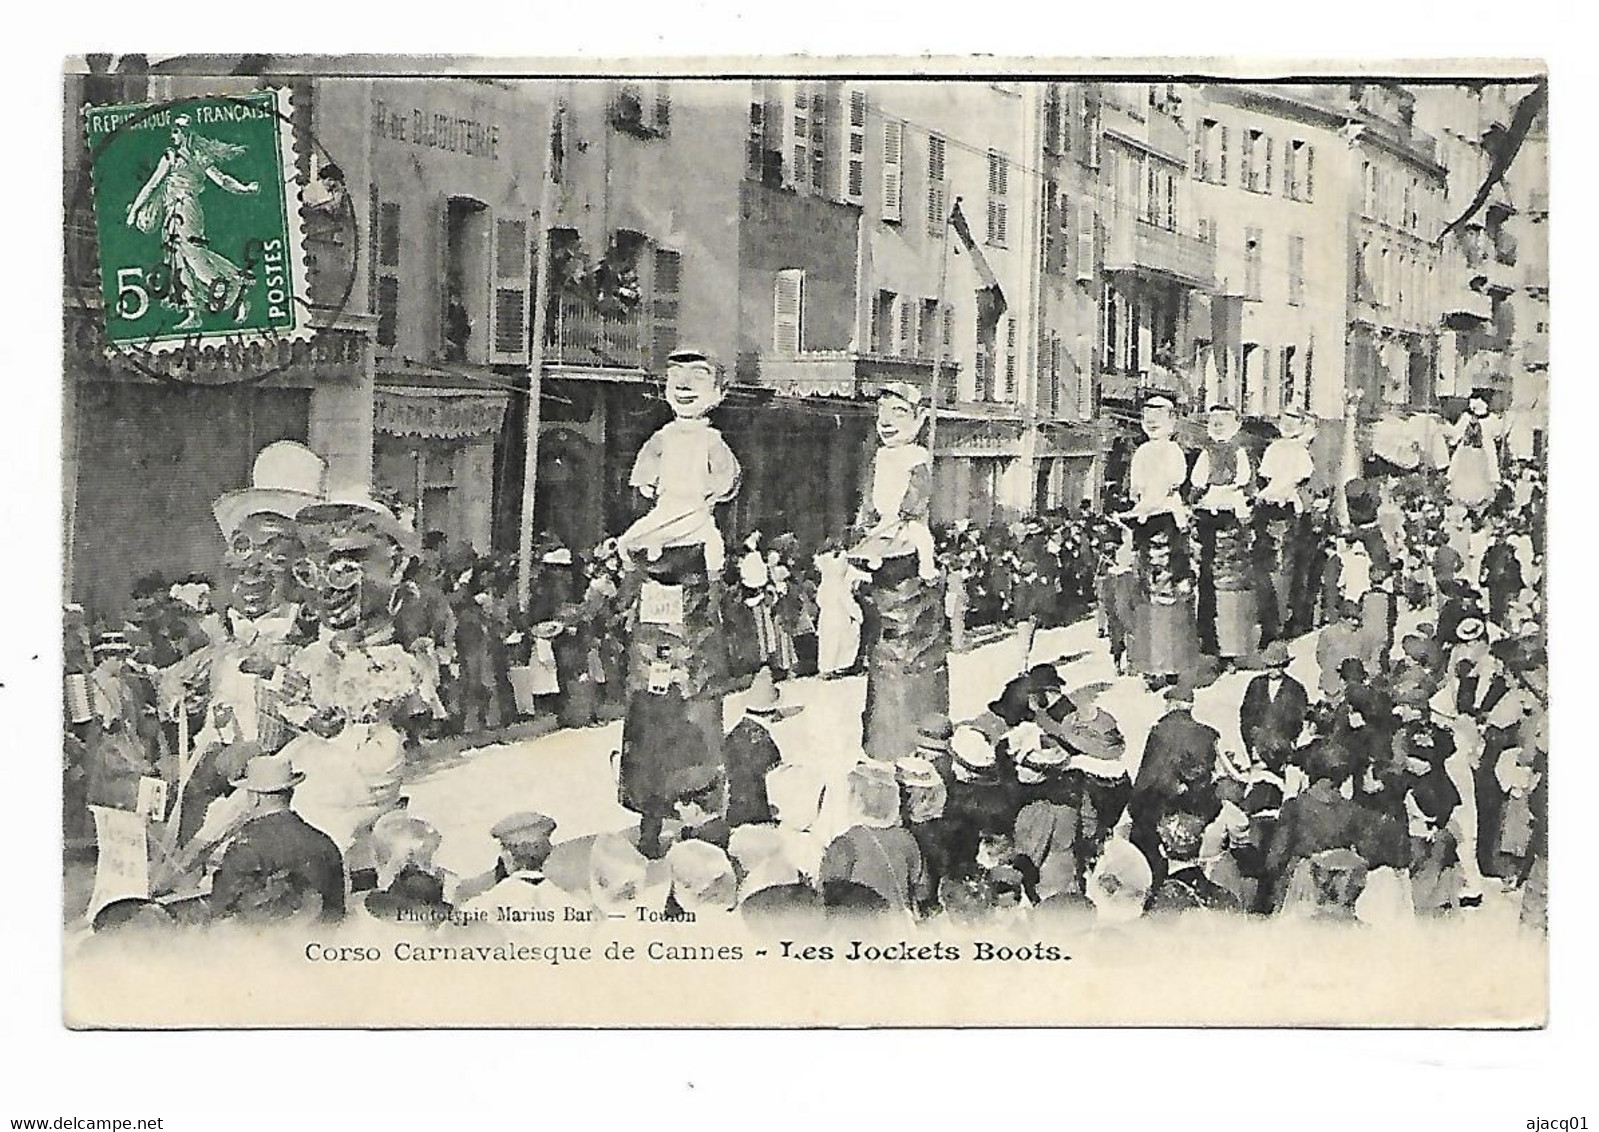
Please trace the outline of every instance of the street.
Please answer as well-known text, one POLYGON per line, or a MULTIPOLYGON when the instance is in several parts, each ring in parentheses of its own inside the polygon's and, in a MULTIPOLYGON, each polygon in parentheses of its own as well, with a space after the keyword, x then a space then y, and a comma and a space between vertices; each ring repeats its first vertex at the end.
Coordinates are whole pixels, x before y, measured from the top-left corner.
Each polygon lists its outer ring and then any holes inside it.
MULTIPOLYGON (((617 721, 584 729, 560 730, 534 738, 467 751, 462 762, 424 772, 405 787, 412 811, 435 825, 444 837, 436 861, 459 875, 473 875, 491 866, 498 848, 487 830, 505 814, 527 808, 547 813, 558 822, 557 841, 629 828, 637 819, 617 802, 613 758, 621 743, 621 723, 617 721)), ((1024 664, 1022 634, 1017 630, 965 653, 951 653, 951 718, 958 722, 978 714, 1011 677, 1032 664, 1076 656, 1063 670, 1069 689, 1102 680, 1112 683, 1097 702, 1115 717, 1126 740, 1127 772, 1136 777, 1146 734, 1163 712, 1163 701, 1136 676, 1117 676, 1105 641, 1097 635, 1093 616, 1067 626, 1038 632, 1024 664)), ((865 676, 836 679, 800 678, 780 684, 785 701, 803 705, 804 710, 772 726, 786 763, 805 767, 829 787, 840 786, 860 755, 859 724, 865 690, 865 676)), ((1238 708, 1253 672, 1242 670, 1225 674, 1196 695, 1193 717, 1220 732, 1222 749, 1241 750, 1238 708)), ((1476 830, 1470 766, 1462 751, 1447 766, 1463 800, 1456 817, 1467 838, 1476 830)), ((1314 692, 1319 680, 1314 632, 1293 643, 1290 673, 1314 692)), ((1514 919, 1520 896, 1506 897, 1490 885, 1472 918, 1514 919)), ((824 804, 817 826, 825 835, 839 832, 841 787, 824 804)), ((1482 891, 1465 838, 1460 857, 1467 871, 1467 892, 1482 891)), ((727 698, 725 725, 730 727, 740 715, 743 695, 727 698)), ((1401 613, 1400 635, 1423 618, 1401 613)))

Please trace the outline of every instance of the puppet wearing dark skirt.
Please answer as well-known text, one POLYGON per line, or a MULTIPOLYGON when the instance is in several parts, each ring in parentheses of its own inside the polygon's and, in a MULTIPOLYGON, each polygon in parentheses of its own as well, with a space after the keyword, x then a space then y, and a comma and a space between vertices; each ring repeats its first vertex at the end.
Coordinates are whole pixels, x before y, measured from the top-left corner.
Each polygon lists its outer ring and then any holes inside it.
MULTIPOLYGON (((655 476, 649 496, 657 501, 682 499, 705 512, 693 522, 653 524, 645 538, 634 525, 629 534, 647 552, 624 580, 622 598, 629 613, 627 695, 619 767, 619 797, 623 805, 641 816, 639 849, 648 856, 659 856, 663 820, 674 815, 672 782, 684 772, 702 767, 722 769, 722 700, 729 682, 719 576, 722 552, 720 537, 710 537, 707 522, 714 504, 731 499, 737 490, 741 469, 724 444, 710 444, 719 457, 703 464, 697 456, 686 466, 646 444, 632 478, 636 484, 655 476), (686 488, 674 481, 680 473, 690 481, 686 488)), ((725 387, 715 363, 701 351, 679 350, 668 359, 667 398, 677 419, 669 427, 700 421, 721 399, 725 387)))
POLYGON ((1254 535, 1256 559, 1265 584, 1259 589, 1265 601, 1261 616, 1264 633, 1272 639, 1286 639, 1291 635, 1301 594, 1296 593, 1296 581, 1302 573, 1309 512, 1308 484, 1316 468, 1309 448, 1310 432, 1305 418, 1296 411, 1285 411, 1279 422, 1280 436, 1268 445, 1262 457, 1258 475, 1263 484, 1254 502, 1254 535))
POLYGON ((1252 655, 1259 649, 1260 623, 1257 605, 1256 574, 1250 535, 1250 499, 1254 490, 1250 458, 1240 439, 1238 413, 1229 407, 1217 406, 1210 409, 1206 440, 1199 452, 1190 479, 1195 497, 1195 530, 1200 550, 1198 577, 1198 621, 1203 649, 1227 662, 1252 655))
POLYGON ((1135 591, 1127 653, 1129 669, 1150 679, 1165 680, 1191 668, 1198 655, 1192 601, 1194 582, 1188 548, 1189 513, 1178 493, 1187 476, 1186 456, 1172 437, 1175 427, 1174 404, 1166 397, 1153 397, 1143 407, 1143 425, 1147 438, 1134 453, 1129 477, 1132 506, 1121 518, 1132 534, 1137 562, 1135 591))
POLYGON ((877 431, 880 445, 870 465, 857 527, 861 535, 846 552, 850 561, 871 575, 860 590, 866 625, 862 653, 868 674, 861 740, 868 757, 892 763, 914 753, 917 722, 928 715, 948 713, 948 621, 945 615, 943 587, 936 582, 927 527, 931 498, 931 465, 918 454, 926 452, 915 442, 930 415, 921 390, 913 385, 893 384, 884 387, 878 403, 877 431))

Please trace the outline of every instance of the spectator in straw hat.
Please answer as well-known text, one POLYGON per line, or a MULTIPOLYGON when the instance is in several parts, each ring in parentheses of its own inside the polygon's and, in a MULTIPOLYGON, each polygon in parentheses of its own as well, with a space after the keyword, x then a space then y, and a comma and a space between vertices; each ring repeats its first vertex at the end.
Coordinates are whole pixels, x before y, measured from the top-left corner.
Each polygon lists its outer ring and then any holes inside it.
POLYGON ((766 776, 782 762, 782 752, 771 731, 772 725, 799 712, 799 705, 784 704, 769 667, 763 667, 757 674, 745 700, 743 716, 729 732, 723 744, 728 789, 727 822, 730 826, 773 821, 773 817, 767 793, 766 776))
POLYGON ((941 879, 957 870, 959 861, 972 855, 959 822, 945 816, 949 788, 935 765, 928 759, 918 756, 909 756, 898 760, 894 767, 901 787, 902 816, 906 828, 915 840, 921 853, 926 879, 923 902, 918 912, 929 913, 941 879))
POLYGON ((632 919, 641 907, 657 913, 664 911, 671 884, 670 868, 665 861, 648 859, 622 835, 612 833, 598 836, 593 840, 589 855, 589 897, 599 911, 605 915, 620 914, 632 919))
POLYGON ((832 841, 823 857, 819 881, 855 881, 876 890, 895 909, 914 909, 928 899, 925 864, 915 838, 900 823, 900 790, 893 765, 863 758, 850 773, 848 778, 853 824, 832 841))
POLYGON ((253 921, 291 918, 306 913, 331 922, 345 915, 346 881, 343 859, 336 845, 325 833, 312 827, 292 809, 295 788, 306 778, 284 756, 261 755, 251 758, 233 785, 251 795, 253 815, 241 828, 224 855, 211 889, 213 914, 253 921))
POLYGON ((696 915, 732 912, 737 905, 738 888, 735 870, 725 850, 703 841, 680 841, 671 846, 664 858, 671 874, 671 894, 668 909, 696 915))

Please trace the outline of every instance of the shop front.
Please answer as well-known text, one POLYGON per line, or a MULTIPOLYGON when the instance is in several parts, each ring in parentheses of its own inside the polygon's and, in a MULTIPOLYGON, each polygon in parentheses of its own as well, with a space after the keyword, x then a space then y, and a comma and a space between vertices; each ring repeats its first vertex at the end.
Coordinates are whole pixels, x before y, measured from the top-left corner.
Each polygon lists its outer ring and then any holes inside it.
POLYGON ((376 490, 411 515, 418 533, 442 532, 450 549, 487 552, 491 547, 494 488, 495 448, 506 414, 510 393, 466 391, 457 389, 381 386, 374 396, 374 482, 376 490))

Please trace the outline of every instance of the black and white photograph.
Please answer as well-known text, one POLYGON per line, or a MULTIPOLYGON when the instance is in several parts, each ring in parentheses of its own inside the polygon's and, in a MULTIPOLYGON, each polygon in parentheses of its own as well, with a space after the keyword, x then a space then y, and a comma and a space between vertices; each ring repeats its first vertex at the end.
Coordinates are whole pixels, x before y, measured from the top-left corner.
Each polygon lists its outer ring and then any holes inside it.
POLYGON ((728 68, 550 68, 468 57, 87 54, 65 65, 61 548, 63 1020, 71 1028, 318 1026, 1543 1026, 1548 1016, 1549 97, 1542 66, 1335 64, 1268 79, 1170 60, 1161 67, 973 61, 968 71, 773 58, 728 68))

